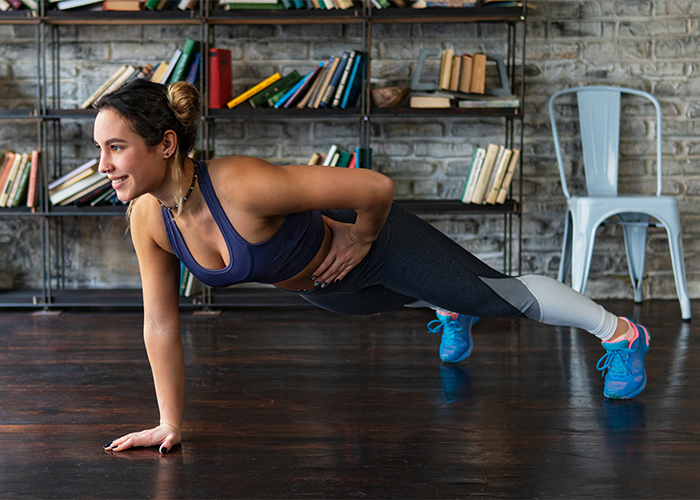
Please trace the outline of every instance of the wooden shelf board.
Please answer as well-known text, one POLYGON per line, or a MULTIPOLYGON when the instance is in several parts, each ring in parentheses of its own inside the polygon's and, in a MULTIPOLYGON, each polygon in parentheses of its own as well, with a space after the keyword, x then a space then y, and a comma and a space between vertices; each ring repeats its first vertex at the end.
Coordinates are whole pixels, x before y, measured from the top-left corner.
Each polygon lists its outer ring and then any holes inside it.
POLYGON ((459 200, 446 199, 438 200, 431 200, 421 199, 419 200, 394 200, 400 205, 413 213, 421 215, 430 214, 436 215, 449 214, 516 214, 520 213, 521 207, 515 200, 508 200, 503 204, 488 205, 470 204, 463 203, 459 200))

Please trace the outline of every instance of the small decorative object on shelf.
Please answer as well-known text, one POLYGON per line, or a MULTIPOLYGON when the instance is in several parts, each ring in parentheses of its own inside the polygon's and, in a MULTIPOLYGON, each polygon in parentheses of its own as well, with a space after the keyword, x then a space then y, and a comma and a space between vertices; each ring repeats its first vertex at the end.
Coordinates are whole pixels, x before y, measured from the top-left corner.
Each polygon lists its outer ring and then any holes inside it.
POLYGON ((378 88, 372 89, 371 94, 373 104, 379 108, 391 108, 398 105, 411 90, 407 87, 387 87, 383 88, 378 88))

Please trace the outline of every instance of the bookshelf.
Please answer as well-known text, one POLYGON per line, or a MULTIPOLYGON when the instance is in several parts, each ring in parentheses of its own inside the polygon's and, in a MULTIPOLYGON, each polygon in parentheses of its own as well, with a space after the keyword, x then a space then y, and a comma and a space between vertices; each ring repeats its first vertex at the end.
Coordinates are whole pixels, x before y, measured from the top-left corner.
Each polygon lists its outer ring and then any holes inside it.
MULTIPOLYGON (((194 11, 129 12, 59 11, 49 10, 47 1, 39 2, 39 12, 33 14, 27 11, 0 12, 0 24, 35 26, 37 59, 36 72, 36 104, 30 108, 0 109, 0 123, 13 122, 31 123, 36 127, 36 142, 42 153, 41 177, 42 195, 38 208, 0 209, 0 218, 14 218, 21 223, 25 221, 38 227, 41 251, 36 266, 41 272, 42 289, 4 290, 0 292, 0 307, 42 308, 46 311, 67 307, 141 307, 140 291, 132 289, 65 289, 64 248, 66 244, 63 224, 73 218, 122 218, 126 207, 51 207, 45 186, 62 171, 62 134, 67 123, 91 124, 96 114, 94 110, 66 109, 62 105, 61 45, 60 28, 64 26, 143 26, 188 27, 196 32, 204 54, 216 44, 218 31, 237 25, 355 25, 358 34, 355 48, 373 54, 373 25, 455 23, 498 23, 506 26, 508 31, 506 64, 511 86, 515 90, 519 84, 520 108, 451 109, 374 108, 370 99, 371 64, 367 64, 363 89, 358 107, 349 109, 255 109, 244 107, 229 109, 203 109, 201 143, 203 151, 216 150, 216 128, 239 122, 314 122, 318 120, 357 123, 357 142, 363 149, 372 147, 372 124, 403 120, 446 119, 486 119, 502 121, 503 145, 523 148, 523 130, 525 42, 526 1, 522 7, 431 8, 418 10, 407 8, 374 9, 368 0, 345 10, 324 10, 224 11, 211 9, 213 2, 201 1, 194 11)), ((522 154, 519 173, 506 203, 502 205, 471 205, 452 199, 396 199, 400 204, 419 215, 458 215, 503 218, 503 270, 512 274, 515 265, 520 273, 520 246, 522 226, 522 154)), ((212 307, 305 306, 309 304, 292 294, 268 289, 237 288, 213 291, 208 289, 198 297, 180 300, 185 309, 207 310, 212 307)), ((200 67, 200 81, 205 83, 206 63, 200 67)), ((201 89, 206 105, 206 84, 201 89)))

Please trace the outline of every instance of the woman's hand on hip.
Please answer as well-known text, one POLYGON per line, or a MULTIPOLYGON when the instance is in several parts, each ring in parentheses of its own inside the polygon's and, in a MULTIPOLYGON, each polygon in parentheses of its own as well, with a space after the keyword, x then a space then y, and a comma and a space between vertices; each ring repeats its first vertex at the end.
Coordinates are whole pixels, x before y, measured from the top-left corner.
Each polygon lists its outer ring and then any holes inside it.
POLYGON ((331 231, 332 237, 331 244, 327 256, 311 277, 315 285, 323 287, 342 280, 367 254, 371 248, 372 242, 363 241, 354 234, 355 225, 336 221, 324 216, 324 221, 331 231))

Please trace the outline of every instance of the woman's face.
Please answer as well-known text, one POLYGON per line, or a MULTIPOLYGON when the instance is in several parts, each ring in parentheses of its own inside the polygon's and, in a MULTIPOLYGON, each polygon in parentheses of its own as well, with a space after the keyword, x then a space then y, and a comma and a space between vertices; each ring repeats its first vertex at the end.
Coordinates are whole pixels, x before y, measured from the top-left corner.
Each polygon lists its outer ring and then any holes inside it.
POLYGON ((99 170, 107 174, 120 200, 124 202, 130 201, 146 193, 156 193, 164 189, 164 182, 166 178, 166 164, 161 146, 149 148, 142 137, 131 130, 127 123, 116 111, 109 109, 103 109, 97 115, 94 126, 94 141, 100 152, 99 170))

